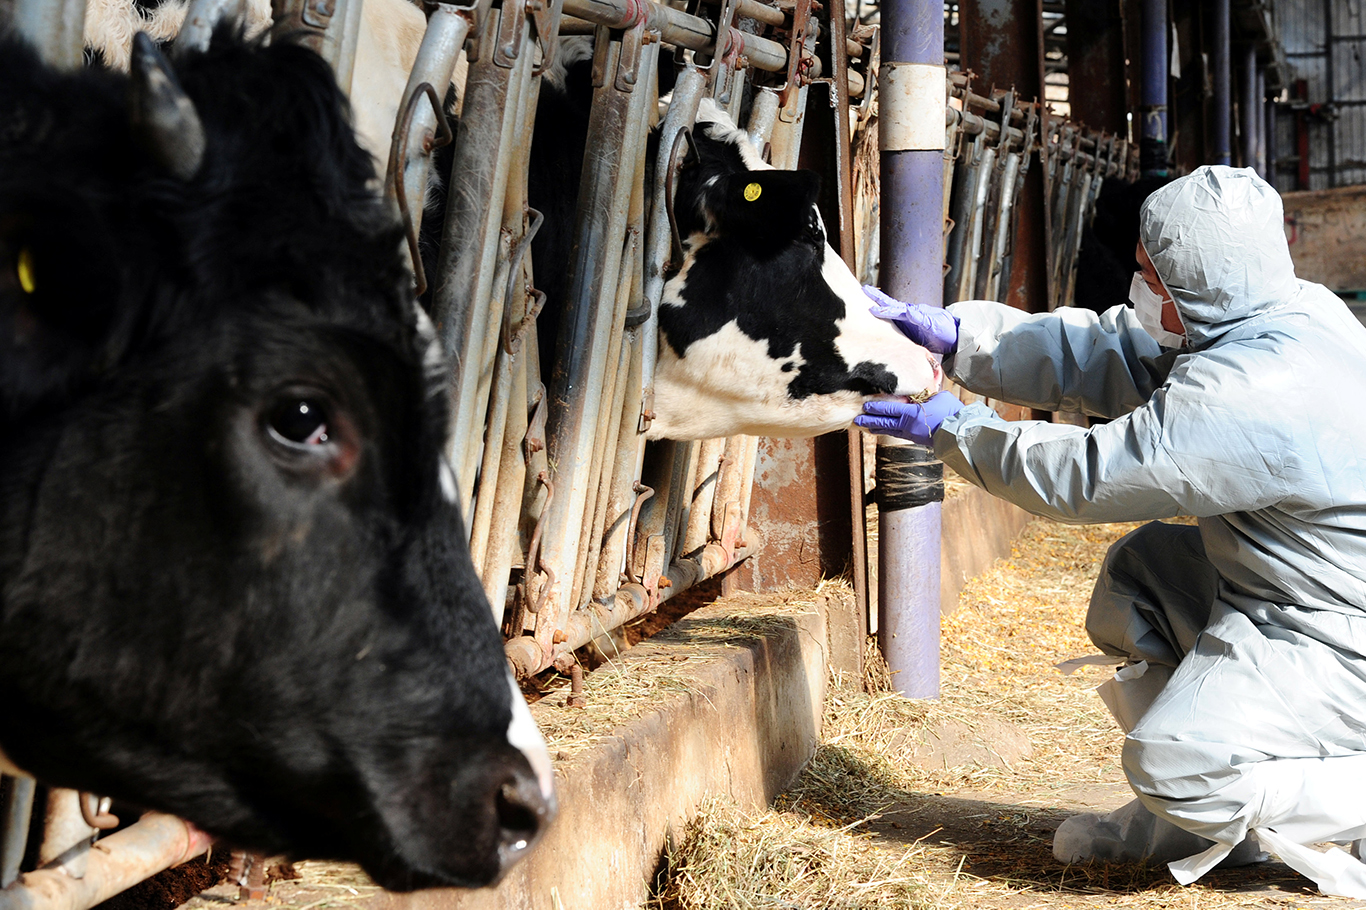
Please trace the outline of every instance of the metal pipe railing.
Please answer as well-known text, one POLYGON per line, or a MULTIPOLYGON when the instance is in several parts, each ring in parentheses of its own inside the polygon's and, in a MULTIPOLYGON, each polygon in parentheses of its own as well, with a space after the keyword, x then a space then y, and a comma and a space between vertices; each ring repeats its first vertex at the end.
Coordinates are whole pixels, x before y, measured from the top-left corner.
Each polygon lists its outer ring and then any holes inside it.
POLYGON ((787 51, 780 43, 730 28, 718 48, 715 23, 649 0, 565 0, 564 13, 612 29, 630 29, 642 24, 647 31, 658 34, 663 42, 714 56, 744 56, 752 67, 769 72, 781 72, 787 67, 787 51))
POLYGON ((136 823, 101 840, 99 850, 89 851, 84 877, 75 878, 55 865, 28 872, 0 892, 0 910, 86 910, 154 874, 200 855, 210 846, 211 838, 179 818, 159 813, 147 813, 136 823))

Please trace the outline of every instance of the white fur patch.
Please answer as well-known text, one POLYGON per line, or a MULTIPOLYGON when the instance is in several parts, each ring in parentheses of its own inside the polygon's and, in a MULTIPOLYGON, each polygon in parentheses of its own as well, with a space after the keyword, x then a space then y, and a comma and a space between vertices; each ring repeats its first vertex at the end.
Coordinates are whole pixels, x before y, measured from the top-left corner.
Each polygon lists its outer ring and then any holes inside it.
POLYGON ((707 133, 714 139, 726 142, 736 146, 747 169, 753 171, 775 169, 772 165, 764 161, 762 155, 750 140, 748 134, 737 126, 726 111, 712 98, 704 98, 700 103, 696 121, 698 125, 713 124, 707 133))
POLYGON ((525 756, 537 778, 541 793, 548 803, 553 803, 555 796, 553 768, 544 739, 531 715, 525 699, 509 671, 507 678, 511 693, 512 718, 507 731, 507 741, 525 756))
POLYGON ((857 280, 842 260, 827 243, 822 268, 822 276, 831 290, 845 302, 845 317, 836 321, 838 333, 835 342, 836 349, 850 368, 864 361, 884 364, 897 378, 895 395, 920 395, 929 390, 937 390, 942 380, 942 369, 930 353, 904 336, 892 323, 874 316, 869 310, 872 303, 863 292, 857 280))
POLYGON ((454 471, 444 452, 439 456, 438 471, 438 479, 443 498, 450 504, 457 504, 459 499, 458 488, 454 471))
POLYGON ((716 332, 691 344, 681 359, 665 341, 661 341, 654 388, 655 419, 647 435, 652 439, 704 439, 740 434, 772 436, 809 436, 847 427, 862 410, 863 396, 850 391, 795 400, 788 396, 788 385, 803 363, 799 345, 789 357, 777 361, 768 355, 768 342, 749 338, 733 320, 716 332), (783 363, 792 363, 792 370, 782 371, 783 363))

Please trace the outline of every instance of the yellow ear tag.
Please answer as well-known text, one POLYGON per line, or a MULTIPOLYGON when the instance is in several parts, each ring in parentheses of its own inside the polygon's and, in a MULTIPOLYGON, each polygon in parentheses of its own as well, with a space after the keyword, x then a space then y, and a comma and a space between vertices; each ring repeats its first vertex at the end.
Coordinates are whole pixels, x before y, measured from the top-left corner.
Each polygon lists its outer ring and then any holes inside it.
POLYGON ((32 294, 36 288, 34 263, 31 248, 24 247, 19 250, 16 268, 18 278, 21 287, 25 293, 32 294))
POLYGON ((750 183, 744 188, 743 195, 745 200, 752 202, 758 199, 762 192, 762 187, 758 182, 750 183))

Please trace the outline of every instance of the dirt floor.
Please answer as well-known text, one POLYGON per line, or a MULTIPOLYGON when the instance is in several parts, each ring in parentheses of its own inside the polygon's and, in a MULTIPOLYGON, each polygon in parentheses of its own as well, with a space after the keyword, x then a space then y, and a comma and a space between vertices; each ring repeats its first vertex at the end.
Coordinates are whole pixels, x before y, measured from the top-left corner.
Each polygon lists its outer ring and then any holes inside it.
POLYGON ((1093 691, 1112 671, 1089 665, 1066 677, 1054 665, 1095 652, 1082 629, 1089 593, 1107 547, 1137 525, 1071 527, 1036 519, 1024 531, 1009 559, 970 582, 942 629, 942 697, 938 703, 913 703, 842 680, 833 691, 826 717, 824 744, 796 787, 769 813, 753 817, 723 805, 710 806, 678 853, 658 903, 667 910, 725 906, 739 908, 1093 908, 1361 908, 1365 902, 1320 897, 1309 882, 1278 862, 1214 873, 1189 888, 1176 885, 1165 870, 1136 866, 1062 865, 1050 853, 1052 833, 1062 819, 1078 811, 1108 811, 1132 799, 1118 764, 1121 733, 1093 691))
MULTIPOLYGON (((837 679, 831 690, 821 748, 797 784, 768 812, 750 815, 719 802, 705 808, 671 856, 652 905, 663 910, 763 910, 1014 908, 1366 908, 1365 902, 1320 897, 1306 881, 1279 863, 1211 873, 1194 886, 1178 887, 1164 869, 1059 864, 1050 853, 1052 831, 1062 819, 1077 811, 1107 811, 1131 799, 1118 764, 1121 734, 1093 691, 1110 669, 1089 665, 1066 677, 1054 665, 1095 651, 1082 630, 1087 600, 1106 548, 1136 524, 1074 528, 1035 520, 1018 540, 1011 558, 970 582, 943 628, 941 700, 912 703, 887 692, 885 672, 874 660, 869 680, 837 679)), ((213 887, 185 905, 193 910, 222 910, 227 903, 249 910, 308 910, 366 906, 378 892, 355 867, 326 863, 297 863, 298 880, 275 880, 265 901, 239 901, 234 885, 213 887)))

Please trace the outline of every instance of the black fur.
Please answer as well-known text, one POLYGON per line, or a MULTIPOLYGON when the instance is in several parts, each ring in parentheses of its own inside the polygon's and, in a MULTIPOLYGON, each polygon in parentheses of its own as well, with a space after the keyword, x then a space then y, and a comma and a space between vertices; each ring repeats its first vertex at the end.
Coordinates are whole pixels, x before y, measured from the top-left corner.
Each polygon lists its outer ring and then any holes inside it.
POLYGON ((448 421, 440 376, 426 374, 398 229, 369 188, 372 164, 354 140, 342 96, 321 58, 288 42, 261 48, 220 31, 209 51, 179 60, 176 72, 204 123, 208 147, 201 170, 187 183, 162 173, 129 134, 126 78, 105 71, 54 74, 15 40, 0 41, 0 654, 0 748, 41 779, 181 815, 231 843, 269 852, 354 859, 389 888, 486 883, 499 872, 499 790, 531 769, 506 739, 511 703, 502 646, 465 545, 461 517, 439 491, 439 459, 448 421), (329 437, 324 447, 292 450, 269 433, 270 414, 303 398, 324 410, 329 437), (32 257, 36 287, 28 294, 18 278, 20 252, 32 257))

